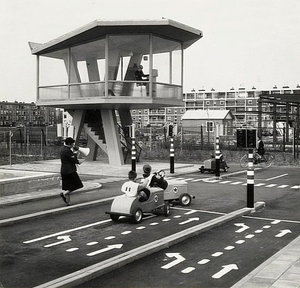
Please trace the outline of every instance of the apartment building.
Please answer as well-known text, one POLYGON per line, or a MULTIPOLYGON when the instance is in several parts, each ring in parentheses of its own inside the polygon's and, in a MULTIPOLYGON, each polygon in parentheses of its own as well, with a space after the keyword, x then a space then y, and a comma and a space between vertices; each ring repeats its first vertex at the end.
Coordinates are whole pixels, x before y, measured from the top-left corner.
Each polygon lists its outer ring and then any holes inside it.
POLYGON ((264 127, 274 123, 274 116, 276 111, 276 121, 286 121, 287 115, 295 115, 297 111, 297 106, 290 105, 278 102, 275 106, 271 102, 275 95, 279 95, 281 94, 294 96, 295 100, 300 94, 300 87, 298 84, 294 89, 287 86, 280 88, 276 86, 269 90, 259 90, 254 87, 247 89, 242 87, 237 89, 232 88, 227 91, 216 91, 213 89, 210 91, 201 90, 188 92, 184 93, 183 98, 186 110, 197 109, 206 110, 204 109, 217 110, 230 110, 235 118, 236 124, 240 124, 253 126, 257 126, 259 105, 261 105, 262 121, 264 127), (267 97, 271 101, 262 101, 263 97, 267 97))
POLYGON ((33 103, 18 102, 18 101, 13 102, 1 101, 0 104, 0 127, 5 127, 28 126, 43 126, 54 125, 58 123, 61 123, 62 117, 61 113, 55 108, 49 107, 37 106, 33 103))

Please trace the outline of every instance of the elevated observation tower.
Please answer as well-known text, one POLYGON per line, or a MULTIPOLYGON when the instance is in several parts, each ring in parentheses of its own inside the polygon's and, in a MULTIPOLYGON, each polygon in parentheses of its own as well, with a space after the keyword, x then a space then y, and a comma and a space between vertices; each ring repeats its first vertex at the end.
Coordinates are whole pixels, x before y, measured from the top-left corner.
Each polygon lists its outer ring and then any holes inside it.
POLYGON ((201 31, 169 19, 160 20, 108 21, 96 20, 86 25, 48 42, 43 44, 29 42, 32 54, 36 55, 37 99, 36 104, 42 106, 50 106, 65 109, 73 116, 74 136, 77 143, 83 128, 88 136, 88 146, 91 150, 88 160, 95 160, 99 146, 108 155, 109 163, 113 165, 123 165, 126 151, 130 151, 130 142, 123 134, 123 128, 132 124, 130 109, 146 109, 183 106, 183 68, 184 50, 202 37, 201 31), (141 81, 136 79, 135 70, 142 64, 144 74, 148 74, 148 79, 141 81), (120 120, 119 126, 116 114, 120 120))

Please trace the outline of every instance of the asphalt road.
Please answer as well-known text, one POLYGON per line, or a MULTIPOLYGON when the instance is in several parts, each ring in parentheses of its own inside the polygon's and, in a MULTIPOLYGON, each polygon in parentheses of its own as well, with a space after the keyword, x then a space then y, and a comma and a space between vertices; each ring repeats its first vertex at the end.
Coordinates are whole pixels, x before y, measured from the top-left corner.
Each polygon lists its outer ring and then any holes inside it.
MULTIPOLYGON (((71 210, 67 207, 59 214, 52 214, 1 228, 1 240, 0 278, 4 287, 15 287, 20 286, 33 287, 110 259, 119 255, 186 229, 246 206, 246 173, 217 181, 202 181, 209 175, 197 173, 182 176, 189 184, 189 192, 196 196, 189 207, 174 206, 169 217, 159 216, 150 216, 137 225, 123 218, 117 223, 113 223, 105 212, 110 209, 111 200, 100 202, 92 206, 76 209, 76 204, 99 199, 99 193, 75 194, 72 198, 74 206, 71 210)), ((229 287, 295 238, 300 235, 299 190, 292 189, 293 185, 298 185, 298 168, 278 168, 272 167, 266 170, 255 171, 255 201, 264 201, 266 205, 265 209, 250 216, 232 221, 183 242, 134 262, 93 280, 79 287, 165 287, 171 283, 174 287, 229 287), (241 232, 236 232, 240 229, 246 229, 241 232), (180 262, 173 266, 174 261, 180 262)), ((51 199, 9 207, 1 210, 1 219, 64 206, 60 198, 51 199)), ((101 194, 108 197, 118 195, 121 182, 104 184, 101 194)))

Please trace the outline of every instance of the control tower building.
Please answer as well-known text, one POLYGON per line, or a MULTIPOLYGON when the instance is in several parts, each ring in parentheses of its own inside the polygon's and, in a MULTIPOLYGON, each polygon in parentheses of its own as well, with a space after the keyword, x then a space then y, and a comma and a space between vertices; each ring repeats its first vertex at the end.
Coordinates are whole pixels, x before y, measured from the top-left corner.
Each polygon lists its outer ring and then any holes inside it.
POLYGON ((78 142, 83 129, 88 137, 87 145, 91 150, 88 160, 95 160, 99 147, 107 154, 111 165, 123 165, 128 153, 131 149, 130 139, 124 133, 124 128, 132 125, 130 110, 137 109, 147 109, 184 106, 183 98, 183 74, 184 50, 202 37, 201 31, 169 19, 157 20, 104 21, 96 20, 84 26, 43 44, 29 42, 32 54, 36 56, 37 105, 61 108, 70 113, 73 117, 74 139, 78 142), (149 76, 142 81, 137 79, 135 72, 141 64, 143 68, 143 73, 149 76))

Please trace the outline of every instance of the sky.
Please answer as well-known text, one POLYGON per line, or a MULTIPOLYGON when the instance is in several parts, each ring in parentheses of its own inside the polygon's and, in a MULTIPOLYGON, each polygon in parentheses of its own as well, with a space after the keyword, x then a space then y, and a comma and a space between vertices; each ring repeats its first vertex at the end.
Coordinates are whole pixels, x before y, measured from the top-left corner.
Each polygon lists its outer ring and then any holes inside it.
POLYGON ((202 89, 229 90, 232 86, 236 89, 243 87, 250 89, 254 86, 258 89, 270 89, 276 84, 278 88, 287 85, 293 88, 300 83, 300 0, 151 0, 145 1, 124 0, 0 0, 0 101, 36 102, 36 58, 31 53, 28 42, 45 43, 95 20, 156 20, 164 17, 203 31, 203 37, 185 50, 184 71, 184 92, 202 89))

